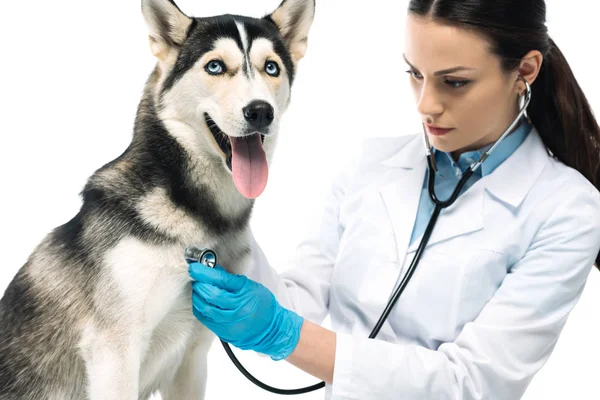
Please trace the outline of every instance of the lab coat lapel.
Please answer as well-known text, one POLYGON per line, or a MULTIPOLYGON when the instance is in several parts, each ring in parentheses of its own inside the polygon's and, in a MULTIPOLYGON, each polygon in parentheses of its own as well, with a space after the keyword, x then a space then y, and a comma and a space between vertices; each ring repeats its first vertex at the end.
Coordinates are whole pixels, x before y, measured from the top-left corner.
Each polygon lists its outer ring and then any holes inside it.
MULTIPOLYGON (((415 222, 424 181, 427 171, 427 162, 421 138, 415 137, 397 155, 381 162, 388 167, 387 176, 381 188, 380 192, 388 212, 395 236, 398 254, 398 259, 401 266, 407 253, 416 250, 422 238, 417 238, 409 248, 409 242, 415 222)), ((457 199, 453 205, 443 211, 429 241, 428 246, 460 235, 483 229, 483 208, 484 186, 477 182, 457 199)))
POLYGON ((504 162, 495 169, 493 173, 489 175, 485 181, 485 190, 491 194, 490 198, 498 204, 515 209, 519 207, 544 169, 548 164, 551 157, 537 130, 533 128, 519 148, 504 162))
MULTIPOLYGON (((393 231, 397 254, 397 260, 394 267, 379 268, 378 273, 370 276, 363 284, 363 289, 368 295, 369 300, 360 304, 372 321, 368 321, 364 326, 373 326, 384 309, 393 289, 402 273, 402 268, 406 255, 406 251, 417 212, 420 194, 426 170, 426 161, 422 144, 419 138, 415 137, 393 156, 381 162, 385 167, 378 183, 378 190, 386 210, 393 231)), ((396 334, 387 320, 377 337, 383 340, 394 340, 396 334)))
MULTIPOLYGON (((442 210, 427 246, 430 246, 449 239, 477 231, 484 228, 483 208, 484 196, 484 186, 477 182, 461 195, 458 198, 452 206, 442 210)), ((411 252, 416 250, 422 238, 422 234, 410 247, 408 251, 411 252)))
MULTIPOLYGON (((458 198, 453 205, 442 211, 428 244, 430 246, 449 239, 477 231, 484 228, 486 215, 495 213, 495 207, 508 207, 515 209, 519 206, 548 162, 548 153, 537 131, 534 127, 520 147, 489 175, 478 181, 458 198), (528 171, 528 173, 519 175, 519 179, 515 179, 515 171, 520 169, 528 171)), ((419 236, 408 249, 408 253, 416 251, 421 240, 419 236)), ((412 224, 409 229, 412 230, 412 224)))
POLYGON ((380 188, 380 194, 384 202, 394 232, 398 255, 399 264, 402 265, 409 242, 416 216, 427 165, 422 143, 420 138, 415 137, 395 156, 382 163, 388 167, 384 183, 380 188))

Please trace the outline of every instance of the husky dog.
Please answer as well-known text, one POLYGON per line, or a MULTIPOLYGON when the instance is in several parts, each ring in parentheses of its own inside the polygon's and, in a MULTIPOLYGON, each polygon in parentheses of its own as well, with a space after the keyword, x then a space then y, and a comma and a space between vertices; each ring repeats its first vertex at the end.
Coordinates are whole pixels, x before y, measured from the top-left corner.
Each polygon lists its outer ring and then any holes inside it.
POLYGON ((183 251, 188 245, 214 248, 221 257, 220 264, 239 274, 249 262, 249 221, 254 199, 264 190, 280 119, 289 104, 291 87, 299 60, 304 56, 315 9, 314 0, 286 0, 271 14, 259 19, 230 15, 202 18, 189 18, 170 0, 142 0, 142 12, 149 29, 150 48, 158 63, 149 77, 136 116, 132 141, 122 155, 94 172, 82 190, 82 206, 76 217, 54 230, 39 244, 9 285, 0 302, 0 399, 53 400, 81 399, 104 400, 146 399, 158 390, 163 399, 195 400, 204 398, 208 351, 215 337, 193 317, 191 309, 191 286, 183 251))

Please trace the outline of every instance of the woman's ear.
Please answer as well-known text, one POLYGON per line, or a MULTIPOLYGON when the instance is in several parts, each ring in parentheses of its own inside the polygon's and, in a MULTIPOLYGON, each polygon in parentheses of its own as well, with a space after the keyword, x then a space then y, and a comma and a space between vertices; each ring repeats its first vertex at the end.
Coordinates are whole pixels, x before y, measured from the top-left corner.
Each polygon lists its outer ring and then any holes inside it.
MULTIPOLYGON (((532 85, 535 80, 539 74, 543 61, 543 56, 541 52, 537 50, 532 50, 525 55, 522 59, 517 71, 519 75, 531 85, 532 85)), ((516 88, 519 94, 524 93, 522 92, 526 89, 524 84, 520 79, 517 83, 516 88)))

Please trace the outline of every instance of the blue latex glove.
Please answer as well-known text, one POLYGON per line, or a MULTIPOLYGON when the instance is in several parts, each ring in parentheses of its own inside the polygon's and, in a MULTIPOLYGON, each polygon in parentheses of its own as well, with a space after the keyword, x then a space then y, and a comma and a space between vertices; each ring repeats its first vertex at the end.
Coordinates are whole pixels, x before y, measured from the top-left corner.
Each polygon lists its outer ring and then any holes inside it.
POLYGON ((294 312, 284 308, 277 302, 273 294, 264 286, 244 276, 231 274, 218 265, 213 269, 198 263, 189 263, 189 273, 193 280, 193 313, 195 317, 218 336, 222 340, 244 350, 252 350, 269 355, 274 360, 280 360, 289 356, 296 347, 300 337, 300 331, 304 319, 294 312))

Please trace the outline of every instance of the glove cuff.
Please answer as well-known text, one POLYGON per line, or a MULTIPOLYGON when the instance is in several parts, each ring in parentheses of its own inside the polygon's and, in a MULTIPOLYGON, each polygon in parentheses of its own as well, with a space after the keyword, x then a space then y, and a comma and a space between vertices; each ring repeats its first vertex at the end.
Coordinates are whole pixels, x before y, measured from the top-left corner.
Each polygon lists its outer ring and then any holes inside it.
POLYGON ((279 309, 268 333, 255 347, 254 345, 254 350, 268 355, 274 360, 277 361, 287 358, 294 350, 299 342, 301 328, 305 319, 292 311, 279 306, 279 309))
POLYGON ((270 355, 271 359, 278 361, 287 358, 296 348, 300 339, 301 329, 304 322, 304 319, 296 313, 290 310, 285 309, 287 316, 287 323, 284 325, 288 328, 281 334, 281 338, 287 345, 280 349, 279 353, 270 355))

